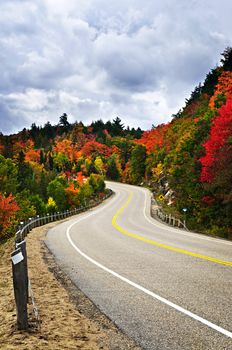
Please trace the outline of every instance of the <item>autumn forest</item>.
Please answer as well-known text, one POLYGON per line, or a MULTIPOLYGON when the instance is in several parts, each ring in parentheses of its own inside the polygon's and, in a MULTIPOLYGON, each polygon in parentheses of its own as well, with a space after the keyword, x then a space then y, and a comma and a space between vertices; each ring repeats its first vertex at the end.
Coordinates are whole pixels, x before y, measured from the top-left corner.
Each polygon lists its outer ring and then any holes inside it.
POLYGON ((163 211, 181 219, 185 216, 187 227, 191 230, 225 238, 232 238, 232 69, 232 48, 227 48, 222 55, 221 63, 208 73, 203 83, 197 86, 186 101, 184 107, 174 115, 169 123, 152 127, 150 131, 126 127, 118 116, 111 121, 104 122, 100 119, 86 126, 81 122, 70 123, 67 113, 58 118, 58 125, 52 125, 48 122, 43 126, 32 124, 30 129, 25 129, 14 135, 0 135, 0 239, 4 239, 14 233, 19 222, 44 213, 51 213, 85 205, 103 196, 106 191, 104 179, 149 187, 163 211))

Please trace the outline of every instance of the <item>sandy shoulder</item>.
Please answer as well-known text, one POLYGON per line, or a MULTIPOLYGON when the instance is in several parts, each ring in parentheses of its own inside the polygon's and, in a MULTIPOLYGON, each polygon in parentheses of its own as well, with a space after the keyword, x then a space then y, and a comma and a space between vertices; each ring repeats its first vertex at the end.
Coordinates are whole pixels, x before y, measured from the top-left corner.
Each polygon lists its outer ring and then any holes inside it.
MULTIPOLYGON (((44 243, 44 238, 48 229, 56 225, 56 222, 42 227, 34 229, 26 238, 28 255, 29 277, 31 282, 35 300, 38 308, 41 321, 41 326, 40 330, 34 327, 31 328, 29 332, 19 332, 16 328, 16 316, 12 285, 12 277, 10 255, 13 248, 13 240, 9 242, 0 248, 0 349, 6 349, 28 350, 33 349, 59 349, 63 350, 68 349, 87 349, 85 350, 105 349, 140 349, 130 339, 117 329, 111 321, 106 317, 85 297, 81 291, 77 289, 58 267, 52 255, 48 250, 44 243)), ((33 325, 33 318, 30 314, 31 325, 33 325)))

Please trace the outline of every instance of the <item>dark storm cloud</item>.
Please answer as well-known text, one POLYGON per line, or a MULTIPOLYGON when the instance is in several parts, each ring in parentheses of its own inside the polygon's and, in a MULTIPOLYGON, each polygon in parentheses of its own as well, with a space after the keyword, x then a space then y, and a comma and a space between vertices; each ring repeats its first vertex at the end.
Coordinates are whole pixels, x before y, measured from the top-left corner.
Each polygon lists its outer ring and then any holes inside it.
POLYGON ((36 0, 32 2, 27 0, 10 0, 0 3, 1 16, 0 21, 0 94, 1 98, 0 117, 0 124, 4 132, 12 132, 31 125, 34 121, 38 124, 42 124, 49 120, 55 124, 64 111, 69 115, 70 122, 76 119, 87 122, 100 117, 106 120, 120 114, 124 123, 149 129, 152 124, 162 123, 170 119, 171 114, 177 112, 193 89, 218 62, 220 54, 226 46, 231 45, 231 27, 230 14, 232 10, 232 3, 225 0, 220 2, 207 0, 202 1, 194 0, 161 0, 157 1, 121 0, 110 2, 103 0, 36 0))

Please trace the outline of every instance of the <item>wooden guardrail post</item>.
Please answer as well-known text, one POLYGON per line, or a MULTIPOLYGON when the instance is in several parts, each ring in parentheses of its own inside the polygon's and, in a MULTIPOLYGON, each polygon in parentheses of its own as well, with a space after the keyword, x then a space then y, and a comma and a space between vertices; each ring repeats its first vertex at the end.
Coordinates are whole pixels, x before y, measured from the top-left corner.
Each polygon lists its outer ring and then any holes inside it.
POLYGON ((25 280, 24 281, 26 287, 27 301, 27 303, 29 298, 28 287, 28 271, 27 256, 26 245, 26 241, 24 240, 16 244, 16 249, 20 248, 24 259, 23 261, 25 274, 24 275, 25 280))
POLYGON ((17 326, 19 330, 27 330, 28 328, 27 302, 27 287, 25 283, 26 277, 24 258, 20 247, 11 254, 12 263, 13 281, 15 300, 16 304, 17 318, 17 326))

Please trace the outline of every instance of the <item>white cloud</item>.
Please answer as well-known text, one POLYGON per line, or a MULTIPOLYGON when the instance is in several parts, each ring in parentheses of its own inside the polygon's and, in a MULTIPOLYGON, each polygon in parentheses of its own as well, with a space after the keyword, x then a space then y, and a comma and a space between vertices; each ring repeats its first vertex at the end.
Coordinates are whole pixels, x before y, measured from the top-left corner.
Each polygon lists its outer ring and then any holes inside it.
POLYGON ((0 22, 1 29, 0 36, 0 125, 4 132, 11 132, 29 126, 34 122, 41 124, 49 120, 53 123, 57 123, 60 115, 64 112, 68 114, 71 121, 80 120, 87 123, 97 118, 109 119, 119 115, 125 123, 136 127, 149 128, 153 124, 161 123, 170 119, 172 113, 177 112, 196 85, 203 80, 208 71, 219 61, 219 56, 226 46, 231 45, 231 25, 230 16, 232 6, 230 2, 222 0, 223 5, 215 1, 183 0, 176 2, 172 0, 147 1, 143 3, 139 0, 121 0, 110 2, 106 0, 36 0, 32 2, 28 0, 9 0, 0 4, 1 17, 0 22), (10 123, 3 123, 6 114, 10 123))
MULTIPOLYGON (((55 95, 51 93, 47 93, 46 91, 29 88, 24 92, 26 93, 11 93, 5 96, 5 101, 9 103, 10 108, 14 109, 14 108, 23 110, 24 111, 32 112, 41 111, 48 106, 49 100, 49 98, 54 96, 55 95)), ((2 94, 1 97, 3 97, 2 94)))

